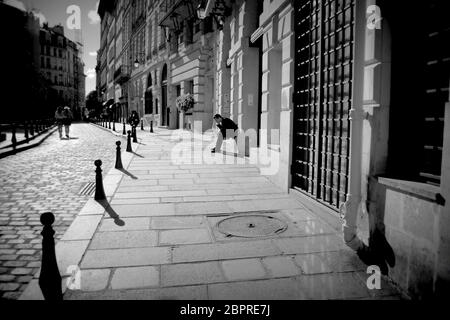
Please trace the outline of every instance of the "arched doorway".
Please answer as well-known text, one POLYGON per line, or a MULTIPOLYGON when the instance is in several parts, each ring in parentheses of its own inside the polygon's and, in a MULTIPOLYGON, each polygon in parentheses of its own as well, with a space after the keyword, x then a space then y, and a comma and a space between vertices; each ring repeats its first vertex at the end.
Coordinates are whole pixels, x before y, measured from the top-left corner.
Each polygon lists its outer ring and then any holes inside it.
POLYGON ((153 100, 152 89, 150 88, 149 87, 145 93, 145 114, 153 114, 153 100))
POLYGON ((169 110, 167 107, 167 66, 166 63, 163 67, 162 71, 161 80, 161 100, 162 98, 161 105, 161 125, 166 126, 170 125, 169 124, 169 110))

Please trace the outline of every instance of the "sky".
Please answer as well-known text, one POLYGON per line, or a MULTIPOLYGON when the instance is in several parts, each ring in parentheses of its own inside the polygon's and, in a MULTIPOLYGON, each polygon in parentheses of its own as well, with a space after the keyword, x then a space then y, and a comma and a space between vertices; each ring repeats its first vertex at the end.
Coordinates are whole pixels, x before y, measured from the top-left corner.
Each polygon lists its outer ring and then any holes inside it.
POLYGON ((82 39, 83 46, 83 60, 85 65, 86 85, 86 95, 93 90, 95 90, 96 79, 95 78, 96 53, 100 45, 100 18, 97 14, 98 0, 4 0, 4 2, 27 11, 31 11, 40 19, 41 25, 44 21, 49 23, 50 27, 61 23, 64 27, 66 37, 72 40, 77 40, 77 37, 82 39), (77 16, 76 12, 79 7, 80 28, 71 30, 69 27, 75 21, 74 17, 77 16), (71 9, 69 13, 66 12, 71 9))

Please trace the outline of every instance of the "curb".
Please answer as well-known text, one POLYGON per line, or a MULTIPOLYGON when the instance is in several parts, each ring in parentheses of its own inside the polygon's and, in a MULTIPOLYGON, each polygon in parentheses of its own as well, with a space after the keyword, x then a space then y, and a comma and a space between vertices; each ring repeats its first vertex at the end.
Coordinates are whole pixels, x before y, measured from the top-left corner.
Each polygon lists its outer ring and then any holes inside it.
MULTIPOLYGON (((15 151, 12 147, 5 147, 5 149, 11 149, 3 152, 0 152, 0 159, 12 155, 19 153, 19 152, 27 150, 35 147, 40 145, 43 142, 51 135, 55 132, 56 132, 57 128, 56 126, 51 126, 48 130, 44 136, 38 141, 34 143, 30 144, 26 144, 23 146, 15 149, 15 151)), ((35 136, 34 139, 35 139, 40 136, 35 136)))

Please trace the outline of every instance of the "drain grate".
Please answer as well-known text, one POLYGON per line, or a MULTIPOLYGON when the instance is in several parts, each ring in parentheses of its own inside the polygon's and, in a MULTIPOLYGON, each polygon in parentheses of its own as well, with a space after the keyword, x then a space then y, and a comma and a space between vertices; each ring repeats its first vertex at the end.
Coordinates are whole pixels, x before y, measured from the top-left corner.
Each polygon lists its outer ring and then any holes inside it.
POLYGON ((272 216, 264 215, 246 215, 244 216, 236 216, 227 218, 217 223, 218 230, 228 237, 232 236, 250 238, 266 237, 269 236, 276 235, 285 231, 288 227, 286 223, 279 219, 272 216))
POLYGON ((88 182, 83 186, 79 192, 79 195, 84 196, 91 196, 94 194, 95 190, 95 182, 88 182))

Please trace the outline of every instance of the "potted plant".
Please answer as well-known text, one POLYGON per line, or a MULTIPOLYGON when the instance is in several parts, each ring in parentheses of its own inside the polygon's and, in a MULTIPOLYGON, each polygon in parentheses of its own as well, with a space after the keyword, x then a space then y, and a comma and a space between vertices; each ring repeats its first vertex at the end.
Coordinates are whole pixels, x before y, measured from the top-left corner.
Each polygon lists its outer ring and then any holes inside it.
POLYGON ((179 115, 181 116, 180 121, 180 127, 185 128, 185 115, 188 115, 192 113, 191 110, 193 109, 195 102, 193 95, 188 93, 177 97, 176 102, 177 107, 181 114, 179 115))
POLYGON ((179 110, 186 113, 187 112, 194 107, 195 102, 193 96, 193 95, 188 93, 180 96, 176 98, 176 104, 179 110))

